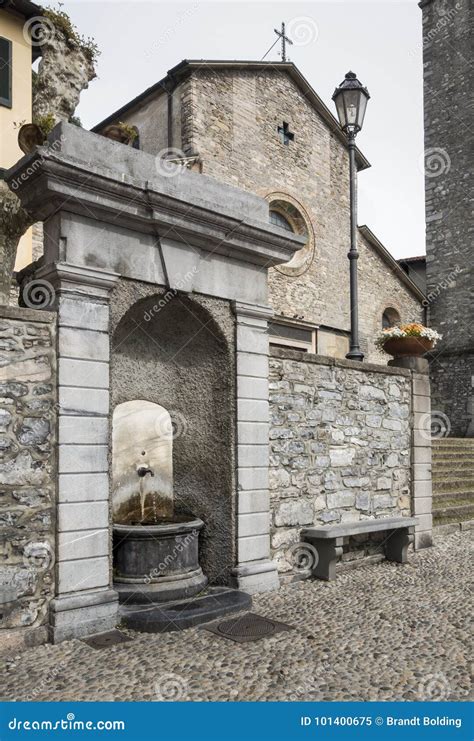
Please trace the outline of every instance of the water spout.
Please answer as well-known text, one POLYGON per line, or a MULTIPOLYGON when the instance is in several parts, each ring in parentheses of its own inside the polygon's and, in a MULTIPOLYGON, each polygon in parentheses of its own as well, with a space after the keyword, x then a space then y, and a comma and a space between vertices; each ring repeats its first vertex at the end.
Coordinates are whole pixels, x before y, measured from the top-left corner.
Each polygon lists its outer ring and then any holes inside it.
POLYGON ((154 471, 148 466, 142 465, 137 468, 137 473, 140 478, 140 501, 142 521, 145 519, 145 505, 147 493, 144 490, 143 484, 144 482, 144 478, 148 473, 152 478, 154 475, 154 471))

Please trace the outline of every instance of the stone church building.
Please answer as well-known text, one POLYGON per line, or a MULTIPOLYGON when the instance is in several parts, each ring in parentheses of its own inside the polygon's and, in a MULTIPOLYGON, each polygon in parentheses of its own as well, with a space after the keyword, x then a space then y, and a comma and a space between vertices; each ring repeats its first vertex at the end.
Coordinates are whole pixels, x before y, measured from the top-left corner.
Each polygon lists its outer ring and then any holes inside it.
MULTIPOLYGON (((288 264, 269 270, 269 294, 275 317, 269 328, 272 344, 343 358, 349 347, 349 282, 347 254, 349 239, 349 163, 346 142, 336 119, 294 64, 289 62, 183 61, 170 71, 165 78, 146 90, 94 128, 99 133, 112 123, 123 122, 136 127, 139 135, 135 146, 156 156, 158 171, 166 170, 166 157, 227 184, 237 186, 265 198, 269 204, 271 221, 304 237, 305 245, 288 264)), ((359 289, 361 345, 366 361, 386 364, 386 359, 374 346, 375 335, 381 327, 398 322, 424 319, 424 294, 366 225, 359 228, 359 289)), ((359 171, 371 165, 358 149, 357 160, 359 171)))

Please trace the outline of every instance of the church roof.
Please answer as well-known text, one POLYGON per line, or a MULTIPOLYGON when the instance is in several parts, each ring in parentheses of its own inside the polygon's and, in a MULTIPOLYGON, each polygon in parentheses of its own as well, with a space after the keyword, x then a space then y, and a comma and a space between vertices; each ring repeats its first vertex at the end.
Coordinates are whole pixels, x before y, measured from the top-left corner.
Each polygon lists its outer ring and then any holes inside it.
MULTIPOLYGON (((397 261, 371 230, 367 225, 358 226, 358 230, 371 246, 375 250, 401 282, 404 283, 421 302, 425 300, 426 296, 415 283, 407 274, 399 263, 403 260, 397 261)), ((418 259, 425 259, 424 255, 423 258, 415 258, 418 259)))
POLYGON ((410 264, 411 263, 415 263, 420 262, 418 263, 426 262, 426 255, 423 255, 419 256, 414 256, 397 259, 399 263, 406 263, 410 264))
MULTIPOLYGON (((93 127, 92 131, 99 131, 109 124, 117 121, 123 114, 157 94, 161 94, 171 89, 194 71, 202 69, 223 70, 240 69, 253 70, 278 69, 286 72, 310 104, 315 109, 331 131, 343 144, 347 145, 347 138, 341 129, 338 121, 296 66, 291 62, 220 60, 184 60, 167 72, 164 78, 147 89, 93 127)), ((359 170, 368 168, 371 164, 357 147, 356 156, 359 170)))

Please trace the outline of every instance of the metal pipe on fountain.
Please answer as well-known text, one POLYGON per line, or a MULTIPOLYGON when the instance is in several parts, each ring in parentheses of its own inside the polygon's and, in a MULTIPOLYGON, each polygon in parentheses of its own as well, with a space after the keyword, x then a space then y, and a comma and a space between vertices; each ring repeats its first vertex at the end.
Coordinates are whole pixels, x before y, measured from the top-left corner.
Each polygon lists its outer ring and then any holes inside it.
POLYGON ((138 476, 142 478, 149 474, 150 474, 153 478, 154 474, 153 470, 149 467, 142 465, 137 468, 137 472, 138 476))

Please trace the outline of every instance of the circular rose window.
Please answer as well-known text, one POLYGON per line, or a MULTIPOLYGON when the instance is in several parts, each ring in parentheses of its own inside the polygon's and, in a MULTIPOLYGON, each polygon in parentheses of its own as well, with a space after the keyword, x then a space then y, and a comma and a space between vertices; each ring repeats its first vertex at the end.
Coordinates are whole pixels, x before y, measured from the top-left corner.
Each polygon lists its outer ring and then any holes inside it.
POLYGON ((306 238, 305 246, 297 251, 289 262, 275 267, 278 272, 288 276, 299 276, 306 272, 312 263, 314 256, 314 236, 309 216, 300 204, 295 200, 283 193, 272 193, 267 196, 270 212, 270 221, 275 225, 306 238))

